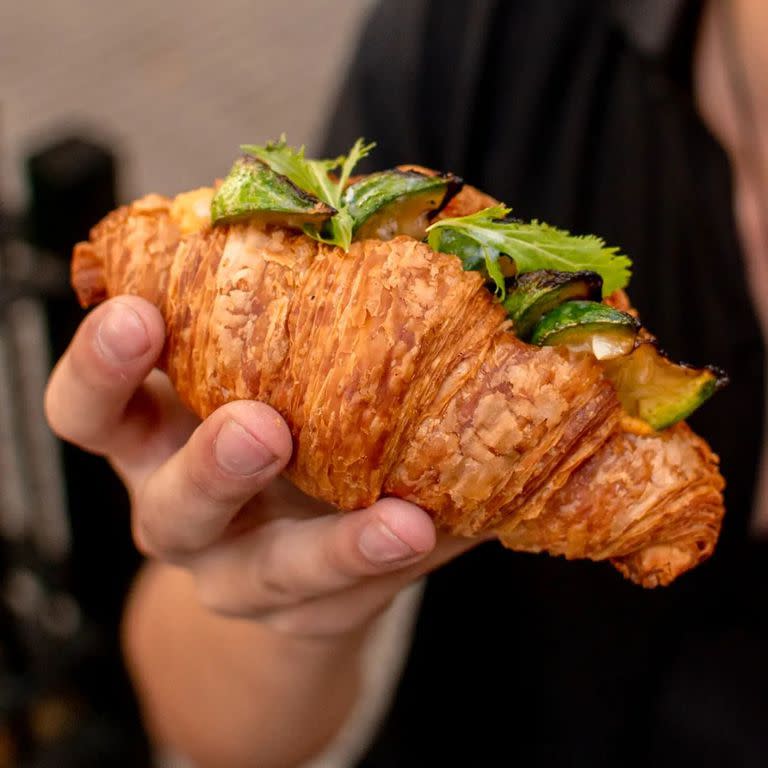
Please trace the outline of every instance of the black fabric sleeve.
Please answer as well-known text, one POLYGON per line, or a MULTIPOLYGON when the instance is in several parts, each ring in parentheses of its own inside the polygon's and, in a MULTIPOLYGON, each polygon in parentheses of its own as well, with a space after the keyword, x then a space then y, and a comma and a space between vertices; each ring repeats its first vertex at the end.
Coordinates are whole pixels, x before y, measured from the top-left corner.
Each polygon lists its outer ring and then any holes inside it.
POLYGON ((345 152, 359 136, 378 142, 374 158, 362 163, 359 170, 368 171, 397 164, 418 156, 419 79, 420 57, 427 3, 422 0, 385 0, 376 4, 366 20, 345 80, 339 93, 321 144, 324 155, 333 156, 345 152))
POLYGON ((379 0, 369 15, 325 133, 322 147, 326 155, 342 154, 359 135, 377 142, 375 154, 360 170, 367 171, 413 162, 444 170, 460 170, 465 163, 473 112, 480 94, 477 87, 484 66, 488 40, 500 0, 474 0, 470 3, 457 0, 379 0))

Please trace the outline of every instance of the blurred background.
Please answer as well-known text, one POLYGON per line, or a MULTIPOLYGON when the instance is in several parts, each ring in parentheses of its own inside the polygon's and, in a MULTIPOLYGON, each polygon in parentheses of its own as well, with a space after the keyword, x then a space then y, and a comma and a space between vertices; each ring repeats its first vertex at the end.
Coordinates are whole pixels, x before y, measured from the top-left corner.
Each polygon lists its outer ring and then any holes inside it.
POLYGON ((219 0, 215 3, 156 2, 106 3, 93 0, 68 0, 58 3, 0 3, 0 766, 148 766, 150 759, 119 656, 118 629, 121 603, 139 558, 131 548, 125 494, 102 461, 56 442, 43 423, 42 396, 50 365, 59 356, 82 315, 67 284, 71 245, 116 204, 148 192, 170 193, 205 184, 226 173, 241 143, 263 141, 286 131, 292 143, 315 144, 369 4, 366 0, 292 0, 289 14, 280 0, 219 0))
POLYGON ((280 0, 221 0, 209 3, 162 2, 100 3, 95 0, 66 0, 45 5, 4 2, 0 8, 0 147, 2 151, 2 191, 9 205, 19 205, 25 200, 24 159, 29 151, 60 132, 97 136, 119 155, 121 197, 126 199, 149 191, 168 193, 207 183, 227 171, 239 144, 276 137, 285 130, 293 143, 313 143, 335 96, 369 0, 291 0, 289 14, 280 0))

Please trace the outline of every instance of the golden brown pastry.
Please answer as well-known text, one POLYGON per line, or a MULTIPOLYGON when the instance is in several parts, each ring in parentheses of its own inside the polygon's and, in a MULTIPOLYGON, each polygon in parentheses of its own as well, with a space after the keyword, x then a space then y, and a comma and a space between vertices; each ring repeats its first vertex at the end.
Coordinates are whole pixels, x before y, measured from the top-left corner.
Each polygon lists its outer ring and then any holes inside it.
MULTIPOLYGON (((511 549, 611 561, 625 576, 646 587, 664 585, 706 558, 714 548, 724 511, 718 461, 705 442, 682 423, 656 434, 627 418, 599 362, 592 355, 562 347, 527 345, 510 333, 506 315, 477 272, 463 270, 459 259, 409 237, 353 242, 348 252, 316 241, 297 231, 249 220, 211 227, 208 211, 214 190, 202 189, 169 199, 154 194, 109 214, 74 251, 72 282, 84 307, 123 292, 143 296, 160 307, 169 331, 162 364, 183 400, 202 418, 227 401, 250 397, 270 404, 284 416, 294 436, 294 454, 286 474, 303 491, 347 511, 367 505, 383 495, 397 495, 427 509, 440 529, 466 537, 494 532, 511 549)), ((487 206, 492 199, 467 186, 451 202, 444 215, 463 215, 487 206)))

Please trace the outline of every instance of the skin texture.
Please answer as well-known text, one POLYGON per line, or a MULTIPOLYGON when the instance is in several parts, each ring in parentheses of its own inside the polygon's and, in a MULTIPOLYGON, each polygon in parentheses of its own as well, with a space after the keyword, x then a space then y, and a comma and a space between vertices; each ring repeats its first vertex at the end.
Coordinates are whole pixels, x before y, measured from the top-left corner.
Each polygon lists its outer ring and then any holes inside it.
MULTIPOLYGON (((212 459, 217 421, 241 406, 235 402, 208 419, 212 431, 200 431, 199 453, 183 449, 199 422, 182 407, 163 376, 148 372, 159 358, 164 326, 157 310, 139 298, 125 297, 100 306, 86 321, 51 381, 47 401, 48 417, 58 433, 88 449, 109 456, 132 492, 137 539, 156 556, 138 583, 126 612, 125 643, 129 662, 154 738, 192 756, 202 765, 291 765, 314 753, 335 733, 356 695, 355 653, 373 615, 412 577, 461 552, 468 542, 440 537, 435 551, 433 523, 420 509, 400 501, 385 516, 413 551, 432 552, 399 564, 391 560, 376 576, 360 576, 355 588, 328 591, 329 573, 313 582, 315 597, 291 592, 291 574, 319 553, 291 547, 292 558, 279 558, 268 548, 270 601, 251 597, 265 592, 261 581, 215 577, 211 562, 218 562, 217 574, 230 573, 225 546, 238 530, 270 531, 271 521, 286 515, 290 524, 280 523, 289 542, 303 527, 302 518, 319 515, 331 537, 323 559, 337 567, 343 547, 333 535, 347 519, 380 523, 381 505, 339 518, 273 478, 287 456, 283 453, 275 466, 262 464, 244 477, 217 469, 212 459), (187 514, 174 495, 182 488, 200 502, 187 514), (170 485, 156 481, 154 502, 148 504, 145 490, 159 471, 170 485), (232 606, 229 591, 233 580, 248 594, 232 606), (199 533, 178 542, 181 519, 199 533), (108 350, 108 337, 124 342, 117 354, 108 350), (225 533, 207 540, 205 532, 223 529, 225 533), (139 321, 123 312, 125 304, 137 313, 139 321), (231 612, 252 620, 230 619, 231 612)), ((762 198, 751 166, 768 164, 768 104, 764 103, 767 67, 759 64, 768 25, 762 0, 736 1, 744 51, 758 109, 761 141, 757 147, 745 141, 735 118, 710 10, 696 50, 696 90, 701 113, 728 152, 733 166, 739 230, 749 259, 756 302, 764 310, 768 287, 759 259, 765 251, 758 234, 762 198)), ((272 412, 247 410, 234 414, 247 433, 276 456, 282 449, 279 418, 272 412)), ((235 466, 254 466, 254 445, 243 437, 230 456, 235 466)))

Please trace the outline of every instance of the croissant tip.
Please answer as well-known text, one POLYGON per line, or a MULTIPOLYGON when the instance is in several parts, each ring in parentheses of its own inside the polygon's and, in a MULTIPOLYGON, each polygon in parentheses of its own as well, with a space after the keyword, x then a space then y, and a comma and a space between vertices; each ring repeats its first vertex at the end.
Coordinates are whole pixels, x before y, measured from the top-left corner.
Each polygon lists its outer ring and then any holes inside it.
POLYGON ((612 559, 611 563, 628 579, 645 588, 667 587, 681 575, 708 559, 714 549, 714 541, 695 540, 671 544, 657 544, 648 546, 625 557, 612 559))
POLYGON ((71 268, 71 282, 81 307, 87 308, 104 300, 107 296, 103 262, 90 242, 80 242, 74 246, 71 268))

